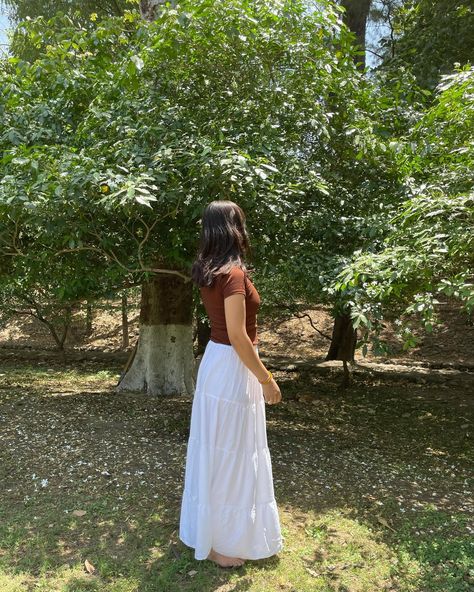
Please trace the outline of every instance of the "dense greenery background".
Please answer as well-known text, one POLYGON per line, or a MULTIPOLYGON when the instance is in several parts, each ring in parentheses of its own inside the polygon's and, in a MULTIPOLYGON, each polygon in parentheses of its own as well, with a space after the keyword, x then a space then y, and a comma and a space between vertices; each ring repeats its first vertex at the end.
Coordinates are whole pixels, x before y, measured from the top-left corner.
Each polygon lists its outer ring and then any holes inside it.
POLYGON ((379 334, 385 318, 397 318, 406 348, 416 343, 413 330, 420 322, 428 331, 434 326, 436 297, 443 293, 458 297, 470 315, 473 307, 473 70, 471 66, 473 11, 467 4, 439 2, 407 2, 400 6, 395 19, 396 47, 370 76, 356 68, 353 36, 341 19, 341 7, 328 1, 311 7, 303 1, 196 1, 164 6, 152 23, 142 19, 134 2, 96 10, 93 2, 78 11, 27 19, 23 2, 9 2, 19 22, 12 47, 13 55, 1 61, 0 255, 3 318, 14 313, 17 301, 32 300, 60 306, 109 294, 123 287, 138 285, 158 266, 187 270, 196 248, 201 210, 213 198, 235 199, 246 211, 266 307, 270 311, 285 305, 290 313, 315 301, 333 304, 335 315, 348 310, 355 326, 363 330, 359 346, 371 340, 382 350, 379 334), (448 31, 456 31, 454 44, 448 42, 448 31))

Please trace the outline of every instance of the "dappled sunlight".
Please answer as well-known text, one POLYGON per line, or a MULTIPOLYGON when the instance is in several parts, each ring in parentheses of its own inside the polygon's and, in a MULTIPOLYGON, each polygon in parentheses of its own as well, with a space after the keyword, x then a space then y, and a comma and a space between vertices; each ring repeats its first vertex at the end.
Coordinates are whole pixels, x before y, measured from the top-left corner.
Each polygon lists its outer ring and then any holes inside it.
POLYGON ((76 374, 58 368, 36 374, 31 367, 1 370, 0 403, 4 417, 2 458, 3 506, 0 524, 0 570, 20 583, 22 575, 50 590, 110 589, 139 592, 152 583, 158 589, 212 589, 251 590, 352 591, 401 589, 414 592, 433 583, 432 591, 441 592, 450 577, 459 578, 457 564, 468 570, 472 533, 468 521, 472 507, 468 492, 468 442, 465 437, 466 408, 446 405, 433 388, 416 386, 409 393, 400 385, 356 384, 348 396, 337 395, 335 377, 319 381, 300 375, 279 373, 284 402, 265 409, 275 488, 285 545, 279 556, 260 561, 248 561, 243 572, 224 574, 208 562, 195 562, 191 551, 177 537, 185 454, 192 400, 181 398, 158 399, 139 394, 117 396, 113 391, 112 371, 92 365, 76 374), (88 574, 86 560, 96 569, 88 574), (86 391, 94 383, 95 393, 86 391))

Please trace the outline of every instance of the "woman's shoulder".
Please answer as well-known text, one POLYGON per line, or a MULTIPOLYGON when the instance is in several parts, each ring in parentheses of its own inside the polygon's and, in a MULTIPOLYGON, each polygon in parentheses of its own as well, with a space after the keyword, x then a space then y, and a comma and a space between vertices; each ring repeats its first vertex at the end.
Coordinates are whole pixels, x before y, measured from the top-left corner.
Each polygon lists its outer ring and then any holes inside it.
POLYGON ((247 294, 247 286, 245 272, 240 266, 236 265, 231 267, 228 271, 219 275, 217 283, 221 292, 223 293, 225 297, 232 294, 237 293, 247 294))
POLYGON ((247 278, 246 272, 240 267, 237 265, 232 267, 227 272, 221 271, 217 272, 214 276, 213 280, 209 286, 203 286, 199 288, 202 291, 213 289, 220 287, 224 284, 231 282, 241 282, 247 278))
POLYGON ((228 273, 233 276, 238 277, 244 277, 246 274, 245 270, 243 269, 239 266, 233 266, 228 273))
POLYGON ((216 277, 220 278, 221 279, 225 279, 230 277, 237 278, 242 278, 246 275, 246 271, 241 268, 241 267, 237 265, 233 265, 228 271, 224 272, 219 272, 216 277))

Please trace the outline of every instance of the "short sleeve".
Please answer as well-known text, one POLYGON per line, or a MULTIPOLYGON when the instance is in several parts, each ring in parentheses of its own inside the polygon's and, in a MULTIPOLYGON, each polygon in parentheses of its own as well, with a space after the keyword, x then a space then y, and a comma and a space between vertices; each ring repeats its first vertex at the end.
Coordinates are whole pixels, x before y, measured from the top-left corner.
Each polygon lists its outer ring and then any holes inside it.
POLYGON ((227 274, 223 274, 222 279, 221 288, 224 299, 230 295, 238 293, 246 295, 245 282, 245 276, 244 272, 241 268, 237 267, 233 267, 227 274))

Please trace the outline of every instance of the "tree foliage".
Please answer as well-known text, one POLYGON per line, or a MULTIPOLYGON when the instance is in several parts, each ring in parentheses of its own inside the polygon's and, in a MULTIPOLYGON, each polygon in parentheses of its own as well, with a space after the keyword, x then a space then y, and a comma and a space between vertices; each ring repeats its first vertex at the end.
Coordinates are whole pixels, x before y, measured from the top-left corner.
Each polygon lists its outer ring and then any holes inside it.
POLYGON ((399 333, 406 348, 415 344, 414 327, 420 324, 430 332, 437 321, 436 306, 438 297, 442 294, 458 298, 469 315, 474 310, 474 143, 472 137, 474 126, 474 68, 466 67, 443 77, 437 88, 436 101, 412 127, 407 135, 396 143, 400 169, 406 177, 410 189, 409 194, 395 215, 388 222, 388 234, 381 247, 356 251, 332 288, 352 304, 354 321, 360 326, 379 333, 384 318, 398 316, 399 333))
POLYGON ((474 5, 466 0, 407 0, 394 9, 393 26, 393 37, 387 37, 382 44, 385 49, 385 68, 405 65, 414 74, 419 85, 425 88, 432 89, 436 86, 442 75, 452 73, 456 63, 460 65, 471 64, 474 56, 474 5))
POLYGON ((0 110, 3 123, 0 139, 2 151, 0 188, 2 267, 9 277, 54 261, 58 286, 67 279, 61 270, 73 260, 77 281, 61 292, 73 298, 141 282, 148 274, 165 269, 179 270, 184 274, 195 253, 201 211, 211 199, 228 198, 239 202, 249 214, 249 228, 255 240, 254 253, 265 273, 284 272, 288 284, 294 279, 295 289, 317 297, 321 282, 308 285, 307 267, 319 262, 332 269, 331 258, 380 231, 382 203, 397 201, 391 190, 394 176, 392 153, 385 160, 386 140, 375 133, 369 116, 371 93, 353 64, 350 32, 343 26, 338 8, 327 2, 324 10, 308 12, 305 2, 201 1, 166 7, 154 22, 145 22, 136 12, 126 11, 122 17, 94 19, 91 27, 77 26, 74 18, 60 13, 48 22, 43 17, 21 23, 18 31, 38 53, 32 61, 15 56, 2 61, 0 110), (90 267, 97 271, 89 284, 90 267))
MULTIPOLYGON (((246 211, 264 299, 263 311, 275 306, 297 307, 320 301, 333 304, 335 313, 351 310, 355 325, 374 331, 376 342, 385 317, 421 312, 427 329, 432 324, 436 290, 457 295, 471 311, 472 231, 472 70, 467 66, 444 78, 433 103, 431 90, 421 87, 408 63, 378 69, 376 77, 363 77, 354 64, 353 36, 341 20, 341 8, 330 2, 318 2, 319 11, 302 1, 201 0, 165 6, 153 23, 143 20, 136 10, 114 17, 90 16, 87 26, 78 23, 83 15, 59 13, 49 20, 42 17, 21 22, 16 32, 20 45, 35 48, 31 56, 15 55, 1 61, 0 134, 0 270, 3 289, 17 295, 26 291, 65 303, 108 294, 124 286, 137 285, 154 273, 171 272, 186 277, 197 246, 202 209, 214 198, 236 200, 246 211)), ((414 341, 404 324, 406 346, 414 341)))
MULTIPOLYGON (((106 16, 122 15, 127 8, 134 4, 138 4, 136 0, 10 0, 0 0, 0 7, 5 7, 11 22, 16 25, 24 21, 40 17, 46 21, 50 21, 50 26, 54 26, 54 21, 50 20, 58 13, 67 14, 77 27, 91 28, 91 15, 97 15, 98 18, 106 16)), ((32 60, 38 56, 34 43, 30 43, 28 38, 15 28, 13 29, 9 45, 9 50, 12 55, 19 56, 25 59, 32 60)))

